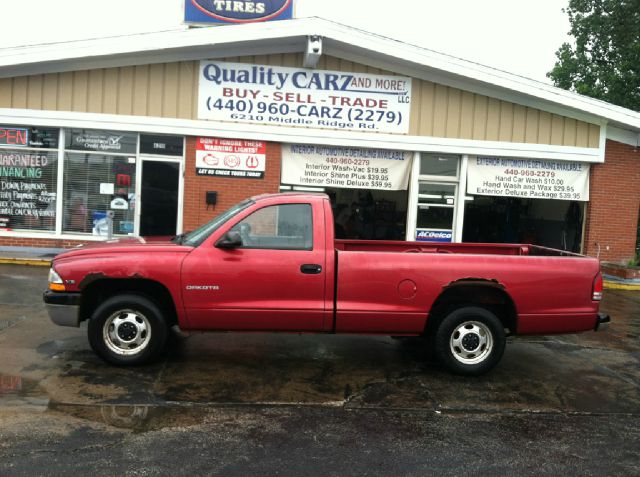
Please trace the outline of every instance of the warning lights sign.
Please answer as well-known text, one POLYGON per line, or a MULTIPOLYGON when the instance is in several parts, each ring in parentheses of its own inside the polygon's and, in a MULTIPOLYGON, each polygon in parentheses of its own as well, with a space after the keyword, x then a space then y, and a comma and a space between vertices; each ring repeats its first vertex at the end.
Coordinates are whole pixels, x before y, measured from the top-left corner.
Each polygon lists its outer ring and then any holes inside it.
POLYGON ((196 145, 196 175, 220 176, 224 177, 262 179, 264 175, 266 160, 266 143, 262 141, 256 141, 214 138, 210 137, 198 137, 196 145))

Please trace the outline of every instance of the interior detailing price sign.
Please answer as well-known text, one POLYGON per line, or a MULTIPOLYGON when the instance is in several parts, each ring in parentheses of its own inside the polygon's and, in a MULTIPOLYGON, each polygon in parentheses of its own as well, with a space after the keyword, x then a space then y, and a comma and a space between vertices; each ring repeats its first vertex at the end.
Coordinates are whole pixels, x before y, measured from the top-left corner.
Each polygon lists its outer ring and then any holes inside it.
POLYGON ((354 188, 388 190, 407 190, 412 153, 399 151, 312 145, 283 145, 282 158, 282 183, 322 187, 354 188))
POLYGON ((574 162, 527 159, 517 159, 490 157, 477 157, 469 160, 467 188, 468 194, 477 195, 583 201, 589 201, 589 164, 574 162))
POLYGON ((211 137, 198 137, 196 145, 196 174, 237 178, 255 178, 260 179, 264 177, 266 158, 266 143, 262 141, 253 141, 215 138, 211 137))
POLYGON ((204 119, 278 125, 357 130, 367 132, 408 133, 410 114, 411 78, 354 73, 207 61, 202 61, 200 65, 199 82, 198 117, 204 119))

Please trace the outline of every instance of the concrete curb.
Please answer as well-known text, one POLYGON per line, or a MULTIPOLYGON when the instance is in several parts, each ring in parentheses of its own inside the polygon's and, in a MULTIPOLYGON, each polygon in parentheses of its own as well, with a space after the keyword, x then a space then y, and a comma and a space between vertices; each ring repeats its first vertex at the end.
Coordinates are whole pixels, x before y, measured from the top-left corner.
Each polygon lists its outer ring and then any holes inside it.
POLYGON ((604 281, 604 288, 607 289, 631 290, 640 290, 640 283, 627 283, 605 280, 604 281))
POLYGON ((18 258, 0 257, 0 264, 26 265, 30 266, 34 266, 51 267, 51 259, 36 259, 18 258))

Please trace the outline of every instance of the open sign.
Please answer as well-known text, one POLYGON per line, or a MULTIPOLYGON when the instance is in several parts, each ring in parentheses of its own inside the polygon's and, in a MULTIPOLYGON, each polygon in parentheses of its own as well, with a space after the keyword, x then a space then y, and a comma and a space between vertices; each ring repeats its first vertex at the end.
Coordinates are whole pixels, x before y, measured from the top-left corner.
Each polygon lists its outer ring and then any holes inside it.
POLYGON ((23 146, 27 147, 29 143, 28 139, 29 133, 29 129, 19 128, 10 128, 0 127, 0 145, 23 146))

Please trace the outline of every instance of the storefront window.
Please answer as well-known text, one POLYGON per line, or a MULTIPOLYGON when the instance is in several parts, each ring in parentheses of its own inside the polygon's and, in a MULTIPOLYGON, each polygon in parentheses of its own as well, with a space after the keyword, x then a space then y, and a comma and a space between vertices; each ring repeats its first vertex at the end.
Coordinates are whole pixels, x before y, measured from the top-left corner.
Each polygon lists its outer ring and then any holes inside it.
POLYGON ((58 157, 57 151, 59 130, 50 128, 0 126, 0 230, 29 231, 55 231, 56 212, 58 157))
POLYGON ((389 191, 350 189, 328 188, 324 191, 329 195, 334 214, 335 230, 335 236, 339 239, 394 240, 403 240, 405 236, 407 212, 408 191, 389 191))
POLYGON ((335 235, 337 239, 403 240, 406 235, 409 179, 414 156, 412 152, 335 146, 291 144, 283 146, 282 161, 282 179, 281 190, 302 190, 324 192, 329 196, 335 219, 335 235))
POLYGON ((539 245, 575 252, 581 251, 583 222, 585 202, 574 201, 475 196, 472 201, 468 202, 465 209, 465 223, 463 235, 464 242, 508 243, 525 243, 539 245))
POLYGON ((453 224, 455 200, 456 185, 452 184, 434 183, 427 183, 421 182, 419 186, 417 224, 417 229, 437 230, 440 231, 445 230, 449 232, 452 230, 453 224))
POLYGON ((450 155, 432 154, 422 153, 420 157, 420 175, 437 176, 457 177, 458 171, 459 157, 450 155))
POLYGON ((134 233, 135 193, 135 159, 122 156, 70 152, 65 154, 64 177, 64 198, 63 231, 69 233, 84 233, 96 235, 107 235, 106 213, 110 210, 114 211, 113 226, 113 233, 123 235, 134 233))

